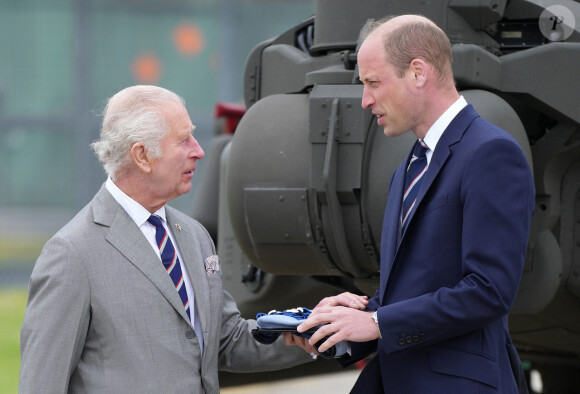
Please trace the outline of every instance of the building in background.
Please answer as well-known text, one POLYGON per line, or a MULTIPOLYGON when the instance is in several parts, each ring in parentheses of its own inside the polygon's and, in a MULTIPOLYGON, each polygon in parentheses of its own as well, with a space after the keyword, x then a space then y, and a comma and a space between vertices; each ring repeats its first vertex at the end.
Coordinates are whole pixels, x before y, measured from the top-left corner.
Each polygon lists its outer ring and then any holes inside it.
MULTIPOLYGON (((0 261, 23 255, 13 250, 23 238, 34 237, 42 243, 92 197, 106 176, 88 146, 97 137, 105 100, 124 87, 135 84, 156 84, 174 91, 185 98, 190 116, 197 127, 197 138, 206 150, 214 130, 214 106, 218 101, 241 102, 244 63, 252 48, 260 42, 278 34, 314 13, 315 0, 0 0, 0 218, 0 261)), ((193 196, 192 192, 172 203, 187 212, 193 196)), ((204 176, 202 160, 194 183, 204 176)), ((30 250, 25 240, 23 249, 30 250)))

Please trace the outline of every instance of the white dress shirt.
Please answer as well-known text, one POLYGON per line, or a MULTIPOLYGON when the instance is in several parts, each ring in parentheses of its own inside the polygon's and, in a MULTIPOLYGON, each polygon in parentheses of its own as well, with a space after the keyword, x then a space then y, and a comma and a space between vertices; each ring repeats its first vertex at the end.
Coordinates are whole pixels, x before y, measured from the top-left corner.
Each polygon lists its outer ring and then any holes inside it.
MULTIPOLYGON (((109 177, 106 182, 105 186, 115 200, 119 203, 140 229, 161 261, 160 253, 155 236, 156 234, 156 227, 147 221, 151 214, 150 212, 122 191, 109 177)), ((191 322, 197 335, 200 347, 200 350, 203 354, 203 343, 201 327, 197 318, 197 311, 192 284, 178 247, 166 220, 165 205, 153 214, 160 217, 163 225, 167 232, 173 244, 180 262, 189 303, 194 308, 191 308, 191 322)))
POLYGON ((463 96, 460 96, 437 120, 430 128, 427 132, 423 140, 423 141, 430 149, 426 152, 427 164, 429 166, 432 155, 440 138, 445 130, 457 115, 467 104, 467 103, 463 96))

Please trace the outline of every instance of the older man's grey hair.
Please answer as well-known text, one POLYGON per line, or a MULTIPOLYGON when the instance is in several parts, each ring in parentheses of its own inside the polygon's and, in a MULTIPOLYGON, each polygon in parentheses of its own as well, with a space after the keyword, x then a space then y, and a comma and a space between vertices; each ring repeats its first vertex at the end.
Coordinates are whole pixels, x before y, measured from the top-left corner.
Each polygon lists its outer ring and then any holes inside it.
POLYGON ((115 181, 127 169, 131 160, 130 151, 134 144, 140 142, 145 146, 148 155, 152 158, 158 158, 161 154, 161 142, 170 130, 161 108, 171 102, 178 102, 184 105, 184 100, 176 94, 164 88, 148 85, 137 85, 122 90, 109 99, 103 113, 103 122, 99 140, 93 142, 91 146, 108 175, 115 181))

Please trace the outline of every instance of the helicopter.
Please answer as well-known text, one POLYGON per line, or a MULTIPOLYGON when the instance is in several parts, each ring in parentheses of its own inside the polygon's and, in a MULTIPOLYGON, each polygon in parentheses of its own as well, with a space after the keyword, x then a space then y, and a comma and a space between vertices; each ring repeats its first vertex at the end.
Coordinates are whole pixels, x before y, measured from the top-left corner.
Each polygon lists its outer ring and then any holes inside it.
POLYGON ((224 116, 235 124, 235 130, 216 136, 207 157, 206 169, 191 214, 209 230, 217 246, 222 266, 224 288, 234 297, 243 316, 253 318, 255 313, 298 306, 314 306, 322 298, 345 291, 373 296, 379 284, 379 249, 383 215, 391 174, 406 156, 416 137, 410 133, 387 139, 369 111, 361 107, 363 86, 359 80, 356 59, 359 31, 368 22, 387 15, 420 14, 429 18, 446 32, 452 45, 454 79, 459 92, 484 118, 508 131, 519 143, 532 170, 536 189, 536 204, 520 286, 509 319, 510 332, 521 359, 541 372, 545 392, 560 393, 575 392, 580 385, 580 80, 580 3, 573 0, 360 0, 317 0, 315 14, 279 35, 257 45, 248 56, 244 73, 244 108, 222 108, 224 116))

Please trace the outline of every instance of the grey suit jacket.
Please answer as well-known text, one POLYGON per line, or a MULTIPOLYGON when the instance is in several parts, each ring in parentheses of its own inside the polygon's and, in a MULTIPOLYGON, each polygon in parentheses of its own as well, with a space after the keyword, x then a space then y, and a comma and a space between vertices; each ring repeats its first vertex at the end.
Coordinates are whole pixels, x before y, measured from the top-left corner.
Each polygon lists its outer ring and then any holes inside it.
POLYGON ((261 345, 252 338, 250 332, 256 321, 242 319, 234 300, 222 287, 220 272, 206 272, 204 261, 216 252, 208 233, 198 222, 170 207, 166 207, 167 222, 171 227, 193 285, 198 314, 203 332, 204 353, 201 358, 198 340, 172 282, 154 251, 138 227, 103 185, 92 201, 82 210, 46 244, 34 268, 29 285, 29 298, 21 334, 21 368, 19 389, 21 393, 219 393, 218 369, 243 372, 279 369, 312 360, 302 349, 284 346, 280 339, 275 345, 261 345))

